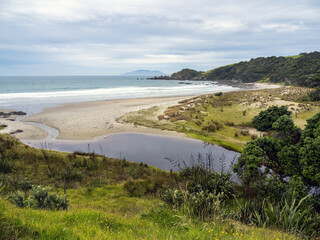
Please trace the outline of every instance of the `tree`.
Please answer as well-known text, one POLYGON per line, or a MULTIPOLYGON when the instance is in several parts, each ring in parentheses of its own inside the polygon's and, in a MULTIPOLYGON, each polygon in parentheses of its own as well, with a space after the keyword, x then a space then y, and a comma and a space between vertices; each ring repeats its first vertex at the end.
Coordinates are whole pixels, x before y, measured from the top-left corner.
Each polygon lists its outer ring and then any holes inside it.
MULTIPOLYGON (((295 126, 290 115, 285 114, 280 117, 271 125, 275 132, 271 137, 265 137, 250 141, 245 145, 244 150, 233 169, 241 179, 244 186, 254 189, 255 193, 263 197, 269 196, 276 201, 280 201, 282 197, 292 198, 297 197, 301 198, 308 194, 311 195, 310 199, 315 205, 317 211, 320 212, 320 113, 307 120, 307 124, 304 131, 295 126)), ((266 113, 273 113, 278 110, 274 107, 263 112, 262 116, 266 116, 266 113)), ((281 109, 282 113, 286 113, 286 109, 281 109)))
POLYGON ((258 115, 253 118, 252 122, 255 128, 260 131, 268 131, 272 129, 273 123, 275 123, 278 119, 280 117, 285 115, 290 116, 291 116, 291 112, 289 111, 288 111, 287 107, 283 106, 279 107, 277 106, 273 106, 264 111, 261 111, 258 115))

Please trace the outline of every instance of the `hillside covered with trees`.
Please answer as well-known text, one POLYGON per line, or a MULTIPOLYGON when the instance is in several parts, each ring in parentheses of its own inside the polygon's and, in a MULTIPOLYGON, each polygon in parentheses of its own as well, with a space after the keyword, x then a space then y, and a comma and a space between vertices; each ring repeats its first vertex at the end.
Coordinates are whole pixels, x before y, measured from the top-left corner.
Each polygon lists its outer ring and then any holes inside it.
POLYGON ((186 80, 184 79, 218 80, 236 80, 240 82, 247 83, 260 82, 281 83, 287 85, 291 85, 309 87, 315 88, 320 86, 320 52, 312 52, 310 53, 302 53, 296 56, 284 57, 261 57, 250 60, 213 69, 206 72, 199 72, 189 69, 184 69, 176 73, 172 74, 171 79, 179 79, 186 80))

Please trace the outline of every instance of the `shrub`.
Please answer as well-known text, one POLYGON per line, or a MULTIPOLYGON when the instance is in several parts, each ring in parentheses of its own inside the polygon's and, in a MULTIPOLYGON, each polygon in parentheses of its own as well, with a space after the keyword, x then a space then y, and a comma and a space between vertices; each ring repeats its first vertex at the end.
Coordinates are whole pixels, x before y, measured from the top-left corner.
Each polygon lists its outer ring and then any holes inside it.
POLYGON ((61 195, 60 197, 55 194, 49 194, 50 190, 51 192, 51 187, 36 186, 32 186, 32 188, 29 192, 29 196, 25 193, 19 191, 11 196, 12 201, 18 206, 21 207, 28 207, 38 209, 47 209, 52 210, 67 209, 68 205, 68 203, 61 195))
POLYGON ((18 183, 18 188, 23 191, 26 192, 32 189, 33 185, 31 181, 27 179, 22 179, 24 180, 20 180, 18 183))
POLYGON ((240 134, 244 136, 248 136, 249 135, 249 131, 247 130, 242 130, 241 129, 240 134))
POLYGON ((216 129, 216 125, 212 124, 210 124, 207 129, 212 132, 214 132, 216 129))
POLYGON ((166 118, 165 117, 164 115, 160 115, 156 118, 158 118, 158 120, 162 120, 166 118))
POLYGON ((63 181, 65 177, 66 182, 70 182, 77 181, 81 182, 83 178, 83 175, 81 171, 80 170, 76 170, 72 168, 68 167, 66 167, 66 168, 63 172, 62 176, 61 177, 61 178, 63 181))
POLYGON ((273 106, 264 111, 261 111, 258 115, 253 118, 252 122, 255 128, 260 131, 267 131, 272 129, 272 127, 273 123, 277 121, 279 117, 284 116, 284 115, 291 116, 291 112, 289 111, 288 111, 287 107, 283 106, 279 107, 277 106, 273 106))
POLYGON ((195 123, 197 126, 201 126, 202 125, 202 121, 201 120, 197 120, 196 122, 195 120, 195 123))
POLYGON ((12 159, 4 156, 5 157, 1 157, 0 162, 0 173, 7 174, 7 173, 11 173, 13 171, 14 167, 14 162, 13 164, 12 159))
POLYGON ((218 92, 213 95, 217 96, 222 96, 224 94, 222 92, 218 92))
POLYGON ((253 134, 252 136, 251 134, 251 139, 254 140, 258 138, 259 137, 255 134, 253 134))
POLYGON ((279 117, 273 125, 276 131, 270 136, 259 138, 252 140, 246 144, 237 164, 234 166, 234 170, 242 180, 243 187, 246 189, 253 189, 256 194, 264 197, 269 196, 269 200, 277 202, 281 196, 285 196, 289 202, 294 198, 301 199, 306 195, 310 195, 308 201, 312 202, 315 211, 320 213, 320 176, 319 172, 320 166, 320 137, 320 133, 319 129, 320 121, 320 112, 308 120, 304 131, 294 126, 292 119, 288 116, 279 117))
POLYGON ((247 110, 243 110, 245 111, 242 111, 243 116, 246 116, 247 110))
POLYGON ((225 121, 225 125, 230 126, 234 126, 234 122, 227 121, 226 123, 225 121))
POLYGON ((143 180, 135 180, 127 181, 124 185, 124 187, 127 191, 131 197, 140 197, 145 196, 150 194, 153 195, 160 195, 164 190, 168 188, 168 186, 172 186, 176 184, 173 182, 173 178, 168 178, 167 176, 163 175, 156 175, 143 180))
POLYGON ((196 160, 191 159, 191 165, 180 168, 180 164, 177 165, 180 169, 180 176, 186 184, 179 190, 166 190, 161 196, 164 201, 174 207, 180 208, 191 217, 195 217, 203 220, 208 218, 219 211, 221 206, 233 195, 233 190, 234 184, 231 180, 231 173, 224 173, 224 161, 225 157, 223 155, 220 159, 221 168, 222 172, 215 172, 213 169, 214 163, 214 159, 212 158, 212 154, 208 153, 204 160, 201 154, 199 154, 196 160))
POLYGON ((316 91, 312 92, 307 96, 302 99, 304 101, 320 101, 320 89, 319 87, 316 91))
POLYGON ((319 237, 320 223, 320 216, 312 211, 312 205, 306 208, 302 208, 303 202, 308 198, 306 197, 298 201, 295 198, 290 204, 286 199, 282 202, 274 203, 274 204, 267 199, 263 199, 257 198, 251 201, 245 201, 244 204, 239 204, 239 213, 235 216, 237 220, 239 220, 247 224, 252 224, 259 227, 267 227, 278 228, 288 232, 298 233, 299 234, 306 237, 307 236, 313 238, 319 237))

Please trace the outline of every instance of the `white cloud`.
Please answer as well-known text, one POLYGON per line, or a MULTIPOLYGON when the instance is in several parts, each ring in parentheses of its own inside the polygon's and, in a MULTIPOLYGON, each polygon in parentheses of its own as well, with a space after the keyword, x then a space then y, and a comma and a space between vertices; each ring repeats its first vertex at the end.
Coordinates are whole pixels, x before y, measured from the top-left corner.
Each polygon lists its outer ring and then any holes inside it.
POLYGON ((296 0, 281 0, 274 2, 263 0, 252 1, 248 0, 200 0, 194 1, 170 0, 85 0, 2 0, 0 4, 0 64, 17 68, 24 66, 43 68, 44 73, 51 66, 62 73, 72 69, 72 74, 78 70, 83 72, 97 71, 101 74, 113 74, 140 67, 144 65, 161 66, 163 71, 171 72, 183 66, 194 66, 208 69, 234 61, 250 59, 252 57, 274 55, 287 55, 310 51, 319 50, 320 31, 320 4, 315 0, 300 1, 296 0))

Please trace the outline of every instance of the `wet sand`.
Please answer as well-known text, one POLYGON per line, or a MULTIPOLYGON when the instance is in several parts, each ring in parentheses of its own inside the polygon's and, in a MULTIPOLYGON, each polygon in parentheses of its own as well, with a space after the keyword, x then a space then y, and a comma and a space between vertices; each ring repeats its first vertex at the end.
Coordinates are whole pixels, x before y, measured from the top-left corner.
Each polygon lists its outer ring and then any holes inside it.
MULTIPOLYGON (((21 121, 10 121, 12 120, 0 118, 0 124, 5 124, 9 126, 0 132, 11 132, 21 129, 24 132, 15 134, 17 138, 25 140, 40 140, 48 136, 47 132, 37 127, 25 122, 34 122, 44 124, 59 131, 58 139, 71 140, 88 140, 105 135, 119 133, 140 133, 164 135, 184 137, 184 134, 175 132, 137 126, 117 122, 116 119, 130 112, 148 108, 159 105, 160 109, 158 115, 163 113, 167 107, 178 104, 178 102, 193 96, 182 96, 177 97, 168 97, 146 98, 132 99, 110 100, 68 104, 46 109, 42 112, 23 119, 21 121)), ((250 89, 276 88, 281 86, 276 85, 262 84, 250 84, 250 89)))

